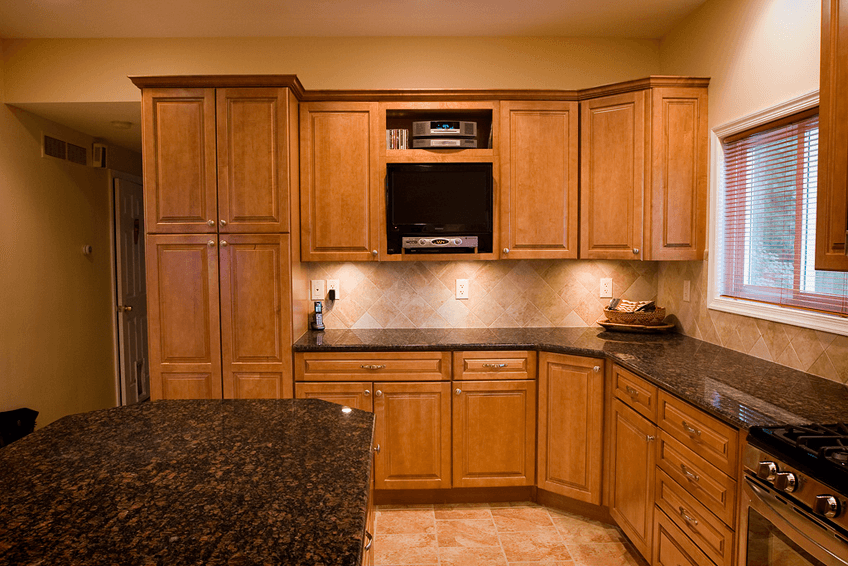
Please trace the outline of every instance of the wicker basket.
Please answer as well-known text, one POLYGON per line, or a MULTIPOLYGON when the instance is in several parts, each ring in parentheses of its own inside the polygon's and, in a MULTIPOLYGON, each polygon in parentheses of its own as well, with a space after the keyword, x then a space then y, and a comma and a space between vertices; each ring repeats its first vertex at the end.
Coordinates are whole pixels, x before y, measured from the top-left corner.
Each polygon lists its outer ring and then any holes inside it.
POLYGON ((657 307, 655 311, 651 312, 627 312, 612 310, 604 307, 604 313, 609 322, 622 324, 655 325, 662 323, 666 315, 666 311, 664 307, 657 307))

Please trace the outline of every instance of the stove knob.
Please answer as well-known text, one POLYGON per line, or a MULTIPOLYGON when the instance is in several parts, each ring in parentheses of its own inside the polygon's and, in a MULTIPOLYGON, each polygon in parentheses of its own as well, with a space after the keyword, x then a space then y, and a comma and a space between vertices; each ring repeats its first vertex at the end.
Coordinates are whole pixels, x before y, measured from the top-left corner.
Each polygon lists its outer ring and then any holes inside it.
POLYGON ((813 507, 814 512, 829 518, 835 518, 839 513, 839 502, 833 495, 817 495, 813 507))
POLYGON ((776 474, 774 482, 774 487, 787 493, 792 493, 798 488, 798 481, 796 475, 790 472, 781 472, 776 474))
POLYGON ((773 481, 777 473, 777 467, 775 463, 767 461, 762 461, 764 462, 759 462, 757 470, 757 477, 763 480, 768 481, 773 481))

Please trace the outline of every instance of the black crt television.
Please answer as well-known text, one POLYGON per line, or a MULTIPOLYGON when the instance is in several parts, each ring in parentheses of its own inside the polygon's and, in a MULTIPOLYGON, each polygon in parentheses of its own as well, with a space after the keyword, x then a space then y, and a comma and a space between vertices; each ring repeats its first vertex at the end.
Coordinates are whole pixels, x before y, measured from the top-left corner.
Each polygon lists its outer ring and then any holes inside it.
POLYGON ((386 186, 388 253, 492 253, 493 213, 493 174, 492 163, 387 163, 386 186), (409 237, 461 237, 476 236, 479 244, 473 249, 463 247, 434 249, 430 248, 408 248, 403 250, 403 237, 409 237))

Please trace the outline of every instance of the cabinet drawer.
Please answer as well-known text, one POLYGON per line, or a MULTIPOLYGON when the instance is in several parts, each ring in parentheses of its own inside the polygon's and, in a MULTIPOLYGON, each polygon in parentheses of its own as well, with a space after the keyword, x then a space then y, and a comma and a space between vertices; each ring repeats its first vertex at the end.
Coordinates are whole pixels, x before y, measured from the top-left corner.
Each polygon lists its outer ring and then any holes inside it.
POLYGON ((300 352, 295 355, 295 381, 449 381, 451 377, 450 352, 370 352, 318 353, 300 352))
POLYGON ((655 514, 654 529, 653 566, 712 566, 712 562, 707 557, 663 512, 658 510, 655 514))
POLYGON ((657 411, 657 399, 658 391, 657 387, 618 365, 613 365, 613 389, 615 397, 619 399, 626 404, 650 420, 656 423, 657 411))
POLYGON ((733 476, 737 475, 738 447, 738 431, 732 427, 721 422, 698 409, 662 391, 659 394, 659 404, 658 425, 696 453, 727 474, 733 476))
POLYGON ((312 383, 301 383, 295 383, 295 398, 302 399, 318 399, 371 412, 373 411, 372 400, 372 382, 346 382, 332 383, 328 382, 312 383))
POLYGON ((719 566, 731 566, 733 555, 733 530, 719 520, 691 495, 660 469, 656 475, 656 503, 680 529, 690 537, 704 553, 719 566))
POLYGON ((728 525, 733 525, 736 502, 736 481, 725 474, 669 435, 666 431, 660 429, 658 438, 659 442, 657 458, 658 467, 664 471, 698 501, 728 525))
POLYGON ((466 351, 453 353, 454 380, 480 380, 501 379, 520 380, 536 378, 536 352, 528 351, 466 351))

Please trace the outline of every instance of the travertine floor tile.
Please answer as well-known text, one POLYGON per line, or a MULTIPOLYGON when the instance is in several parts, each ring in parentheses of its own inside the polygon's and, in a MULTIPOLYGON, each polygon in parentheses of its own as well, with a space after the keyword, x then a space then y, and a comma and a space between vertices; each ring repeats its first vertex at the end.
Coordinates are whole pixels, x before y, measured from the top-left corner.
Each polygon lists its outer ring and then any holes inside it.
POLYGON ((625 542, 619 530, 615 526, 597 521, 587 519, 577 516, 570 516, 551 512, 551 516, 554 524, 566 543, 572 544, 587 543, 616 542, 625 542))
POLYGON ((382 535, 376 534, 374 540, 375 566, 394 565, 407 565, 438 564, 439 560, 435 534, 401 535, 382 535))
POLYGON ((496 508, 491 510, 495 523, 499 532, 525 532, 552 529, 554 525, 547 511, 541 507, 512 507, 508 508, 496 508))
POLYGON ((502 550, 500 547, 486 547, 484 548, 443 548, 439 550, 440 566, 507 566, 507 562, 502 550))
POLYGON ((435 533, 435 526, 434 511, 431 509, 401 509, 397 510, 382 510, 376 512, 375 521, 375 534, 431 534, 435 533))
POLYGON ((439 548, 456 547, 500 547, 500 543, 494 523, 491 517, 484 520, 436 520, 436 527, 437 540, 439 548))
POLYGON ((572 555, 576 564, 580 566, 639 566, 639 563, 634 556, 635 552, 630 550, 629 545, 612 542, 610 543, 602 543, 586 544, 568 545, 568 548, 572 555))
POLYGON ((503 549, 509 562, 550 561, 571 561, 571 556, 562 538, 556 530, 539 532, 501 533, 500 538, 503 549))

